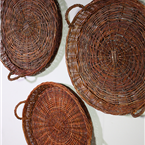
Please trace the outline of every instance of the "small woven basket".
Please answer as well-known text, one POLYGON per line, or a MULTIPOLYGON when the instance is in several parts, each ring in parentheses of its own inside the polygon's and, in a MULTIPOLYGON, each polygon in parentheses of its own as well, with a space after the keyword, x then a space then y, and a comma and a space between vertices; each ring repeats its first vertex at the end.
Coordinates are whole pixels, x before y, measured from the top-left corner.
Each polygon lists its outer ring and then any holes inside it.
POLYGON ((17 118, 22 120, 23 129, 25 136, 28 145, 51 145, 49 144, 58 145, 89 145, 91 144, 92 132, 92 124, 90 116, 85 105, 79 97, 71 90, 63 85, 51 82, 47 82, 41 84, 32 90, 26 101, 19 102, 16 106, 14 111, 17 118), (17 110, 18 106, 23 103, 25 103, 24 107, 23 112, 22 118, 17 115, 17 110))
POLYGON ((137 117, 144 113, 145 109, 145 6, 141 3, 136 0, 95 0, 85 6, 80 4, 76 4, 70 7, 66 12, 66 20, 69 26, 69 30, 66 43, 66 62, 69 74, 72 82, 74 86, 81 98, 85 100, 88 104, 101 111, 107 113, 115 115, 122 115, 131 113, 133 117, 137 117), (68 16, 69 12, 76 7, 82 8, 75 17, 72 22, 69 21, 68 16))
POLYGON ((1 26, 2 34, 2 39, 0 51, 1 60, 4 65, 10 72, 7 78, 12 81, 18 79, 19 77, 30 76, 35 75, 43 71, 50 65, 54 58, 57 52, 58 48, 60 44, 62 33, 62 19, 60 10, 58 2, 55 0, 5 0, 2 6, 2 10, 1 14, 2 22, 1 26), (14 73, 18 77, 11 77, 14 73))

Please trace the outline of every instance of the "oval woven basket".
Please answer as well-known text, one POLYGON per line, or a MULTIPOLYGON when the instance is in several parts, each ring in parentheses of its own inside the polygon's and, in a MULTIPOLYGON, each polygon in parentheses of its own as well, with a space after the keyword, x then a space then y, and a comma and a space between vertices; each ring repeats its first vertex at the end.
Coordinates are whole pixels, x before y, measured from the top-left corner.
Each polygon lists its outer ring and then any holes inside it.
POLYGON ((50 65, 54 58, 57 52, 58 48, 60 44, 62 33, 62 19, 60 9, 57 0, 5 0, 2 6, 1 18, 2 18, 1 28, 2 32, 2 45, 0 51, 1 60, 5 67, 7 67, 10 72, 8 76, 8 80, 15 80, 20 77, 29 76, 35 75, 43 71, 50 65), (13 74, 17 75, 17 77, 12 77, 13 74))
POLYGON ((81 98, 85 100, 88 104, 101 111, 107 113, 115 115, 122 115, 131 113, 133 117, 137 117, 144 113, 145 109, 145 6, 141 3, 136 0, 95 0, 85 6, 80 4, 76 4, 67 9, 66 16, 66 20, 69 26, 69 30, 66 43, 66 62, 69 74, 72 82, 74 86, 81 98), (76 7, 82 8, 74 18, 72 22, 69 21, 68 16, 69 12, 76 7))
POLYGON ((27 143, 30 145, 51 145, 49 144, 58 145, 91 145, 92 131, 92 124, 90 116, 85 105, 79 97, 71 90, 65 86, 63 85, 52 82, 46 82, 39 85, 35 88, 32 91, 28 97, 26 101, 23 101, 17 104, 15 108, 15 114, 18 119, 22 119, 22 123, 23 129, 27 143), (23 110, 23 113, 22 118, 17 115, 17 110, 18 106, 23 103, 25 103, 23 110))

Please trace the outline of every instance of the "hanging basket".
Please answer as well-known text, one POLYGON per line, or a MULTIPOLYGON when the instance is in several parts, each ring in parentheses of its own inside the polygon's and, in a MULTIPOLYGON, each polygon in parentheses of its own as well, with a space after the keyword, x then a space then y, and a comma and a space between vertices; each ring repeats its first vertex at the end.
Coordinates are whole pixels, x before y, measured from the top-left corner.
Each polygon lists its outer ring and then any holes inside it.
POLYGON ((97 109, 103 112, 115 115, 122 115, 131 113, 133 117, 137 117, 144 113, 145 109, 145 6, 141 3, 136 0, 95 0, 85 6, 78 4, 72 6, 67 10, 66 15, 66 20, 69 26, 69 30, 66 43, 66 62, 69 74, 72 82, 74 86, 81 98, 85 100, 88 104, 97 109), (76 7, 82 8, 75 17, 72 22, 69 21, 68 16, 69 12, 76 7))
POLYGON ((22 119, 23 129, 25 136, 28 145, 51 145, 49 144, 58 145, 91 145, 92 131, 92 124, 90 116, 85 105, 79 97, 71 90, 63 85, 51 82, 47 82, 41 84, 32 90, 26 101, 23 101, 18 104, 15 108, 15 114, 18 119, 22 119), (23 103, 25 103, 24 107, 23 112, 22 118, 17 115, 17 110, 18 106, 23 103))
POLYGON ((10 72, 7 78, 12 81, 18 79, 19 77, 30 76, 38 74, 43 71, 50 65, 54 58, 57 52, 58 48, 60 44, 62 33, 62 19, 60 10, 58 2, 55 0, 5 0, 2 6, 1 18, 2 18, 1 28, 2 32, 2 39, 0 51, 1 60, 4 65, 10 72), (12 77, 13 74, 17 75, 17 77, 12 77))

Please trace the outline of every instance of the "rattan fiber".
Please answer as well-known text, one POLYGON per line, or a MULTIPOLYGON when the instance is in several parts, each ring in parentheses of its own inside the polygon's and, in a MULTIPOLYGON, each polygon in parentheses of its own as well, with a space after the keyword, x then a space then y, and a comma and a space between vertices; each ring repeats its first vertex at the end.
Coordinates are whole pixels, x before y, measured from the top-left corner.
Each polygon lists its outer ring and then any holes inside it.
POLYGON ((2 19, 2 23, 1 27, 2 31, 2 47, 0 48, 0 52, 1 60, 6 67, 11 71, 8 77, 9 80, 14 80, 24 76, 30 76, 35 75, 39 73, 51 64, 56 54, 61 40, 62 30, 62 19, 60 10, 58 2, 55 0, 5 0, 2 6, 2 10, 1 15, 2 19), (11 78, 12 73, 19 76, 15 78, 11 78))
POLYGON ((78 4, 72 6, 67 10, 66 15, 66 20, 70 28, 68 33, 66 47, 66 61, 70 77, 73 84, 80 96, 82 98, 89 104, 95 108, 102 111, 106 113, 117 115, 122 115, 131 113, 134 117, 138 117, 144 112, 145 108, 145 76, 144 78, 145 70, 145 6, 136 0, 95 0, 85 6, 78 4), (70 24, 68 17, 69 12, 75 7, 79 7, 83 8, 79 12, 70 24))
POLYGON ((63 85, 57 83, 51 82, 46 82, 39 85, 35 88, 32 91, 28 97, 26 101, 23 101, 19 103, 18 104, 15 108, 15 114, 18 119, 22 119, 22 121, 24 134, 28 144, 31 145, 46 145, 50 144, 57 145, 89 145, 91 144, 92 132, 92 124, 90 116, 85 105, 79 97, 67 87, 63 85), (25 103, 24 107, 23 112, 22 118, 20 118, 17 114, 17 110, 18 106, 23 103, 25 103))

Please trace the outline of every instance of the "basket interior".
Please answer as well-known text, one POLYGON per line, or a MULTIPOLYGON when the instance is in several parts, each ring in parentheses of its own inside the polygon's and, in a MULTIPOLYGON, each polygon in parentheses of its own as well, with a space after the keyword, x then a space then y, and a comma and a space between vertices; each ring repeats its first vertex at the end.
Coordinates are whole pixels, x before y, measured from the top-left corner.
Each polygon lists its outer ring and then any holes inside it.
POLYGON ((129 112, 130 108, 134 108, 141 105, 141 102, 144 103, 145 82, 144 84, 145 65, 144 63, 145 57, 145 6, 137 1, 135 0, 131 1, 109 0, 110 1, 104 0, 105 1, 96 0, 86 6, 77 14, 72 23, 68 35, 66 49, 66 58, 69 74, 73 84, 77 91, 83 99, 94 107, 109 113, 116 114, 123 114, 129 112), (116 108, 111 109, 115 104, 116 108))
POLYGON ((4 63, 12 72, 16 72, 23 71, 23 73, 28 75, 37 73, 39 71, 49 63, 56 52, 59 46, 61 38, 62 25, 61 14, 59 8, 58 2, 54 0, 46 0, 48 1, 42 0, 43 1, 37 0, 5 0, 3 4, 2 11, 2 43, 4 48, 1 49, 1 58, 4 63))
POLYGON ((46 85, 42 85, 31 93, 24 109, 23 114, 23 127, 26 138, 28 143, 31 144, 63 144, 70 145, 76 143, 74 144, 82 145, 82 144, 86 145, 90 144, 91 138, 91 129, 92 129, 90 120, 88 120, 88 117, 81 105, 74 95, 66 88, 64 90, 63 87, 57 86, 46 87, 46 85), (40 88, 42 88, 42 86, 44 90, 39 93, 40 88))

